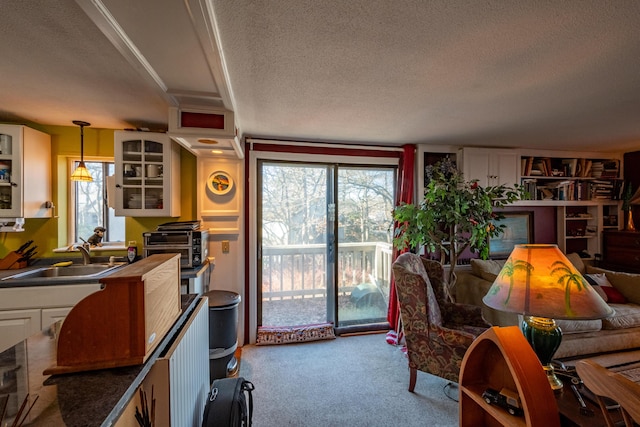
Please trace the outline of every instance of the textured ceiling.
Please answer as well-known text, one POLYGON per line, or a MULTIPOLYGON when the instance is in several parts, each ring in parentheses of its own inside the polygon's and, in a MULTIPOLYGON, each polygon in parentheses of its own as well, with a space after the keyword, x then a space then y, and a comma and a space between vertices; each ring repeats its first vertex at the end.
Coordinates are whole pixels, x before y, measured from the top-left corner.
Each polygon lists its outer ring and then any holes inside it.
POLYGON ((634 0, 596 1, 504 1, 448 0, 444 1, 306 0, 136 0, 58 0, 2 0, 0 10, 0 121, 28 121, 44 124, 68 125, 76 118, 104 128, 146 127, 166 130, 169 106, 200 105, 234 110, 238 129, 246 136, 302 140, 391 144, 414 143, 627 151, 640 150, 640 2, 634 0))

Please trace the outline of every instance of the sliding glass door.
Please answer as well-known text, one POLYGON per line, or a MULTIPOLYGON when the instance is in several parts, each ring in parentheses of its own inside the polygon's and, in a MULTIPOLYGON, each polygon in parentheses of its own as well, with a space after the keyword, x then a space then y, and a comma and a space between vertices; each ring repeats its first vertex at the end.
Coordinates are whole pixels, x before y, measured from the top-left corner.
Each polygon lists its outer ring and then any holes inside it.
POLYGON ((329 164, 259 161, 258 166, 258 273, 259 293, 258 324, 264 326, 288 326, 330 322, 337 327, 358 327, 385 322, 388 302, 391 253, 391 213, 393 206, 395 182, 395 167, 369 167, 329 164))
POLYGON ((259 209, 260 225, 258 229, 258 240, 259 296, 259 325, 284 326, 319 323, 327 321, 327 232, 327 203, 328 171, 326 166, 263 162, 259 168, 259 209))
POLYGON ((395 182, 395 168, 365 168, 360 167, 339 167, 337 173, 337 245, 338 249, 337 268, 337 327, 344 327, 374 324, 385 322, 388 304, 390 267, 392 248, 392 216, 395 182))

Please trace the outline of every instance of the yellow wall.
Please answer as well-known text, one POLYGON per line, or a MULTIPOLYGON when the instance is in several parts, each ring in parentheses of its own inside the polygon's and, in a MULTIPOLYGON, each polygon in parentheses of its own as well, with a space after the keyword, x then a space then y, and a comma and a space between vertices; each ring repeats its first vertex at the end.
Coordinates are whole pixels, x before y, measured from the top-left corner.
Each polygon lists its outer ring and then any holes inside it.
MULTIPOLYGON (((37 247, 37 257, 69 256, 65 254, 53 254, 52 249, 67 245, 67 231, 69 175, 68 156, 78 157, 80 153, 80 130, 78 126, 45 126, 34 124, 28 124, 33 128, 51 135, 52 197, 57 218, 43 219, 25 219, 25 232, 17 233, 6 232, 0 234, 0 257, 4 257, 9 252, 16 249, 24 242, 32 239, 37 247)), ((156 218, 125 218, 126 241, 136 240, 140 254, 142 251, 142 232, 155 229, 158 224, 171 221, 184 221, 196 219, 197 203, 195 190, 197 173, 196 157, 181 147, 181 172, 180 176, 181 194, 181 216, 177 218, 168 217, 156 218)), ((84 158, 100 157, 105 158, 114 158, 114 130, 84 127, 84 158)), ((26 173, 30 169, 26 164, 26 173)), ((104 255, 112 255, 106 251, 104 255)))

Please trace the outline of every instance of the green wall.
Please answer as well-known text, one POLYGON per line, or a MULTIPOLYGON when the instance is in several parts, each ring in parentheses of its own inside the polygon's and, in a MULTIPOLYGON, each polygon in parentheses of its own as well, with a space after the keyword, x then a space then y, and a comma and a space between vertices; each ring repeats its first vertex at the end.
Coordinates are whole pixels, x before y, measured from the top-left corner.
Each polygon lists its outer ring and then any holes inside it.
MULTIPOLYGON (((53 249, 67 245, 67 228, 69 183, 68 156, 78 157, 80 153, 80 130, 78 126, 45 126, 29 123, 30 127, 51 135, 52 199, 55 208, 54 213, 56 217, 48 219, 25 219, 25 232, 16 233, 10 232, 0 233, 0 258, 29 240, 34 240, 34 244, 38 246, 37 257, 68 257, 68 254, 53 254, 53 249)), ((181 188, 181 217, 135 218, 129 217, 125 219, 126 241, 135 240, 141 253, 143 232, 154 229, 159 224, 171 221, 183 221, 197 219, 196 181, 197 177, 197 158, 181 146, 180 158, 181 162, 180 184, 181 188)), ((114 130, 84 127, 84 158, 114 158, 114 130)), ((101 252, 100 255, 112 255, 108 252, 101 252)), ((29 165, 25 165, 25 172, 29 171, 29 165)))

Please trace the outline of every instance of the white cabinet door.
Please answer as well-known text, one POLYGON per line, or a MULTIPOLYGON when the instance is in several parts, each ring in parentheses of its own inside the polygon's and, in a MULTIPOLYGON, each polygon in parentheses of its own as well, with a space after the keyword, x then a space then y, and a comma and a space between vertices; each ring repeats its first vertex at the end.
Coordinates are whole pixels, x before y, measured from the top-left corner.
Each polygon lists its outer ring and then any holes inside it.
POLYGON ((514 184, 518 183, 518 157, 515 151, 500 151, 496 150, 493 154, 490 155, 490 170, 493 174, 494 178, 492 185, 499 185, 514 186, 514 184))
POLYGON ((484 187, 489 186, 495 186, 503 184, 508 186, 512 186, 518 182, 518 155, 514 150, 506 149, 474 148, 462 148, 460 157, 462 161, 462 170, 465 180, 469 181, 477 179, 479 184, 484 187))
POLYGON ((47 218, 52 216, 52 209, 44 207, 52 198, 51 173, 51 140, 49 135, 43 133, 22 125, 0 125, 0 218, 14 218, 18 217, 33 218, 47 218))
POLYGON ((115 207, 115 213, 119 216, 148 217, 180 217, 180 147, 164 133, 116 131, 114 135, 115 173, 116 198, 115 207))
POLYGON ((30 336, 40 331, 41 321, 40 309, 29 309, 27 310, 12 310, 0 311, 0 352, 4 351, 30 336))
POLYGON ((46 328, 51 324, 65 316, 76 303, 88 295, 100 290, 100 282, 83 284, 51 286, 44 286, 5 288, 0 288, 0 352, 9 347, 46 328))

